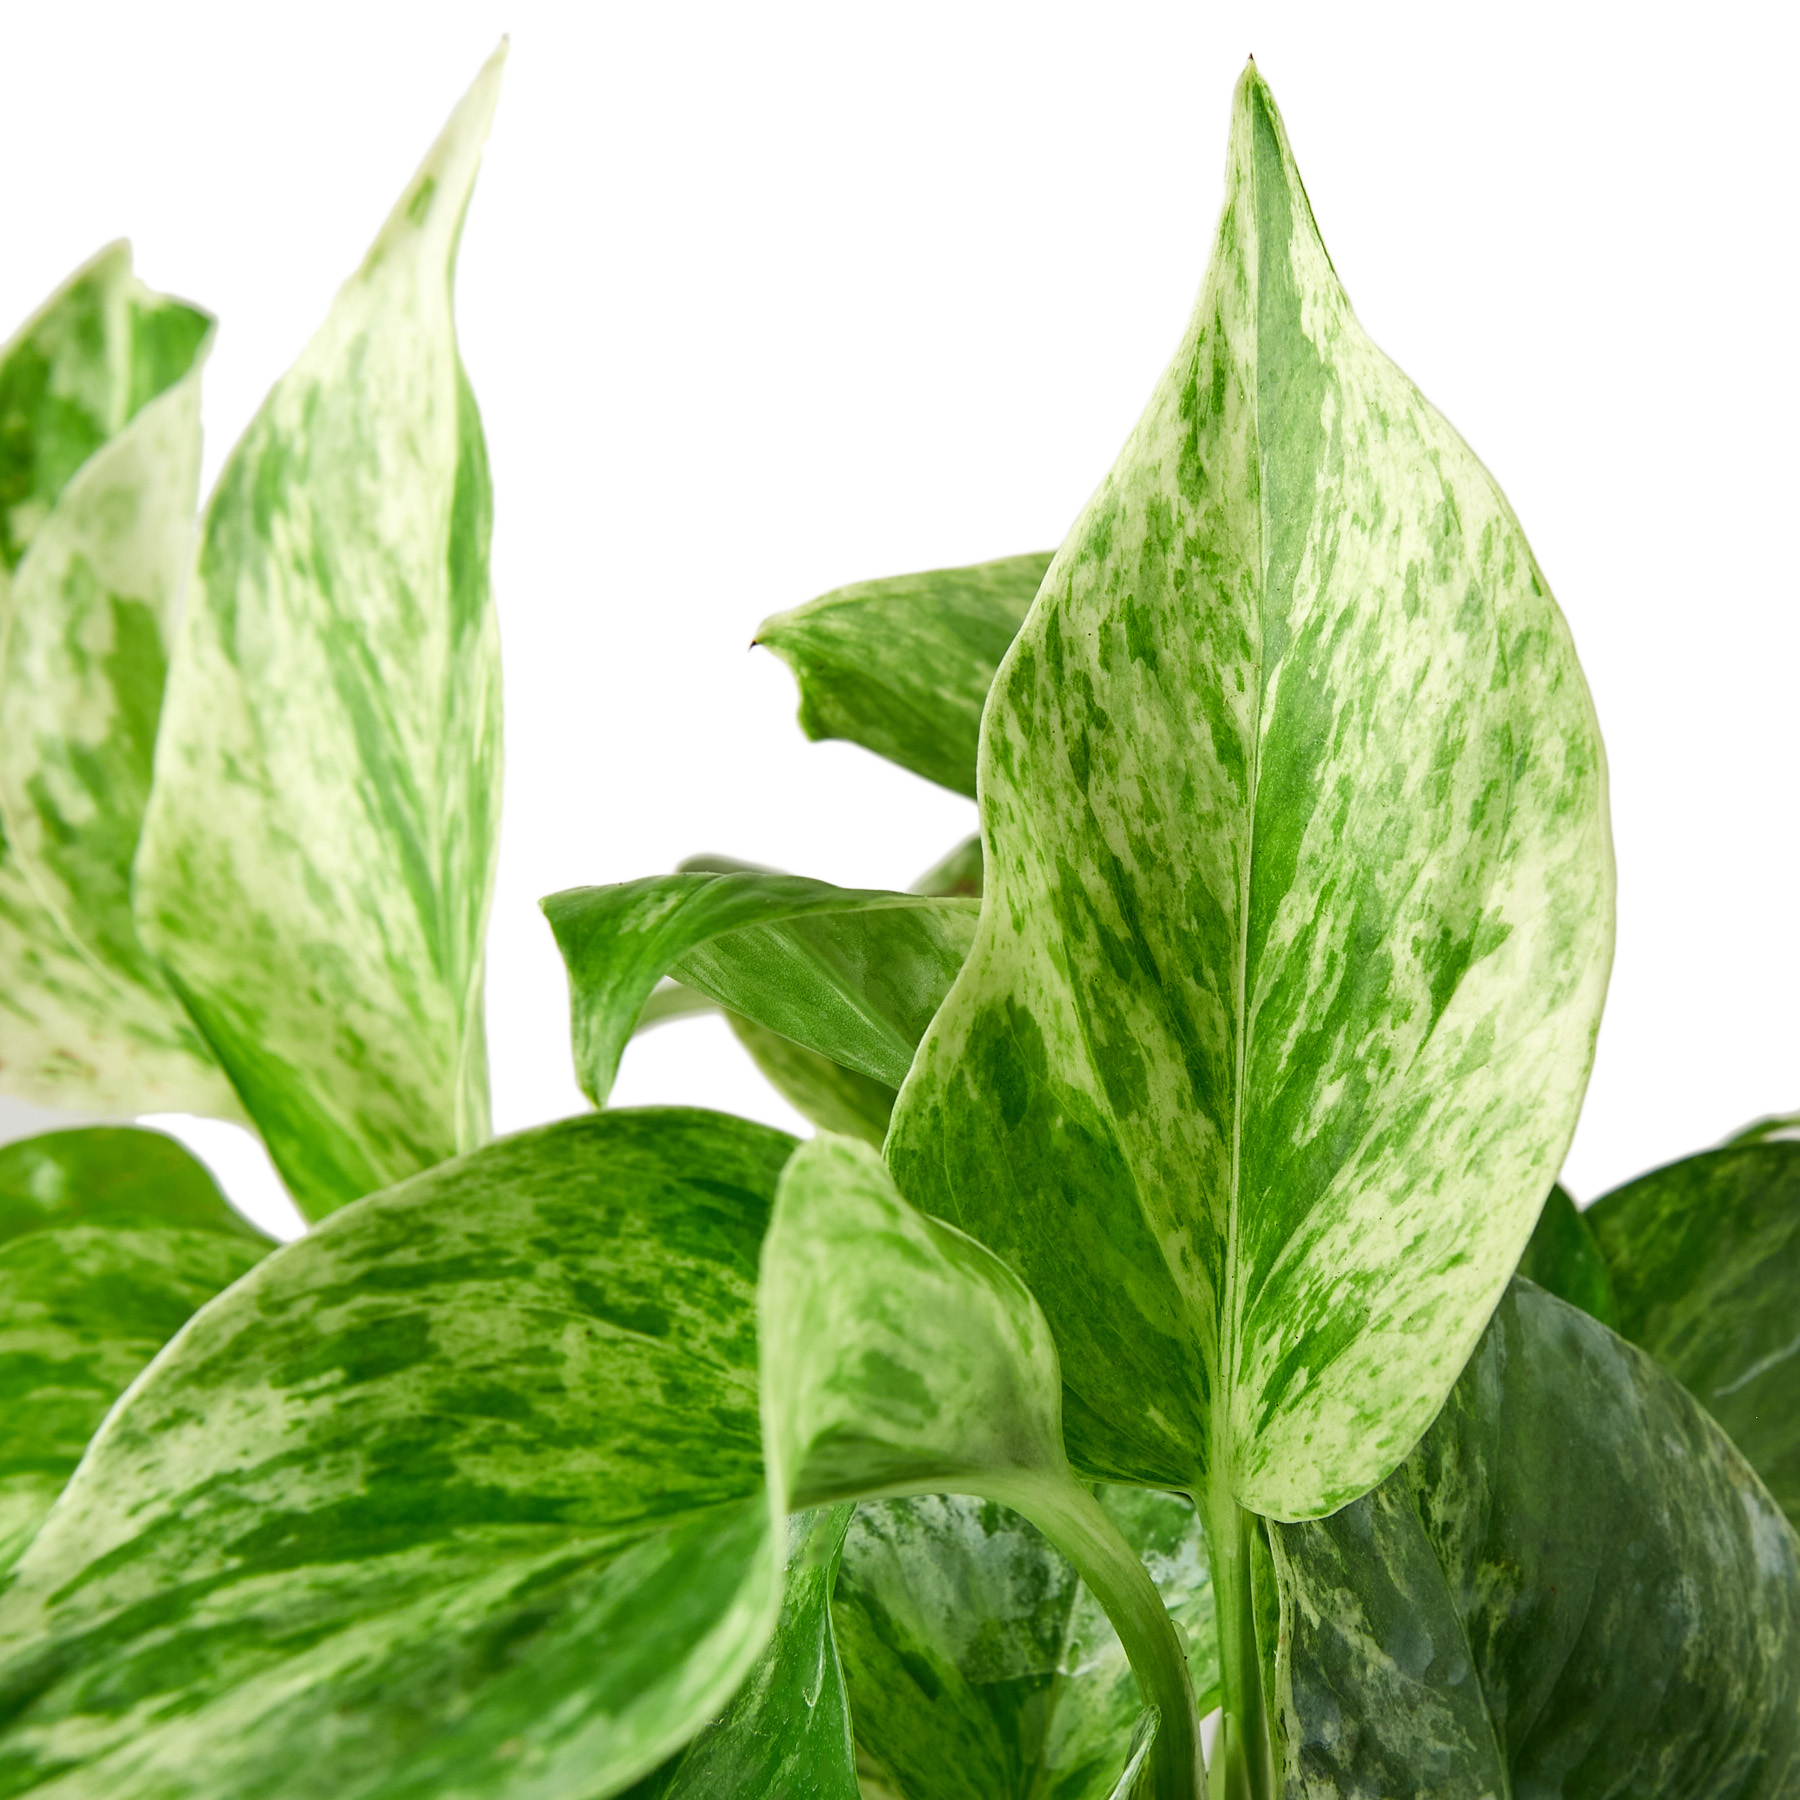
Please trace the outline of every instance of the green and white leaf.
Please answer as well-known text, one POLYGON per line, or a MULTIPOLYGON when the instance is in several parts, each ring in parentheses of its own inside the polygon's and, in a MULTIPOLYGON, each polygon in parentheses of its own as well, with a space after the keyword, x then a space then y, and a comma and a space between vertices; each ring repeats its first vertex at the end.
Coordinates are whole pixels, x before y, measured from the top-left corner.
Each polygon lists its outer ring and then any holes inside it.
POLYGON ((1618 1308, 1606 1261, 1589 1223, 1560 1184, 1553 1186, 1516 1272, 1612 1328, 1619 1327, 1618 1308))
POLYGON ((1071 1452, 1080 1468, 1291 1518, 1333 1510, 1389 1473, 1433 1417, 1519 1257, 1566 1148, 1586 1079, 1611 952, 1613 879, 1601 742, 1567 632, 1508 505, 1474 455, 1360 329, 1326 256, 1269 91, 1252 68, 1235 98, 1225 208, 1202 295, 1181 346, 1120 459, 1063 545, 991 691, 980 750, 986 889, 976 944, 901 1093, 887 1150, 903 1191, 977 1235, 1026 1277, 1058 1331, 1071 1452))
POLYGON ((1800 1112, 1783 1115, 1771 1115, 1758 1120, 1740 1130, 1725 1141, 1726 1147, 1773 1141, 1791 1141, 1800 1138, 1800 1112))
POLYGON ((626 1800, 855 1800, 860 1800, 849 1712, 829 1605, 845 1532, 853 1509, 844 1505, 827 1512, 798 1514, 788 1522, 787 1585, 780 1618, 770 1643, 722 1715, 659 1770, 629 1790, 626 1800))
POLYGON ((209 1171, 178 1142, 164 1133, 133 1127, 75 1127, 0 1145, 0 1242, 43 1229, 99 1223, 151 1221, 187 1229, 228 1233, 268 1249, 272 1241, 230 1206, 209 1171))
POLYGON ((199 1308, 253 1267, 270 1247, 234 1233, 164 1225, 147 1218, 42 1229, 0 1244, 0 1569, 10 1564, 30 1541, 119 1395, 199 1308))
POLYGON ((720 1115, 677 1110, 587 1116, 501 1141, 358 1204, 272 1256, 191 1322, 112 1414, 0 1598, 0 1786, 55 1800, 105 1793, 112 1800, 373 1800, 601 1800, 653 1770, 725 1706, 775 1627, 781 1592, 780 1518, 765 1487, 758 1415, 754 1295, 759 1245, 789 1137, 720 1115))
POLYGON ((132 277, 130 246, 121 241, 106 247, 53 294, 0 353, 0 567, 14 574, 75 473, 145 406, 183 378, 202 357, 213 326, 208 314, 177 300, 153 293, 132 277))
POLYGON ((966 900, 850 889, 768 871, 737 869, 685 872, 608 886, 566 890, 542 901, 569 974, 575 1061, 583 1089, 597 1106, 605 1103, 625 1045, 658 981, 666 974, 789 1040, 893 1089, 903 1080, 920 1037, 949 987, 973 937, 977 906, 966 900))
POLYGON ((1800 1524, 1800 1143, 1772 1139, 1695 1156, 1652 1172, 1603 1197, 1584 1215, 1605 1257, 1617 1298, 1618 1330, 1675 1375, 1722 1426, 1793 1521, 1800 1524))
POLYGON ((108 1111, 184 1110, 241 1117, 229 1084, 136 938, 130 907, 130 874, 148 792, 170 643, 191 555, 200 452, 199 381, 213 326, 205 313, 149 291, 132 276, 129 246, 116 243, 75 274, 0 353, 0 973, 0 1086, 44 1104, 108 1111))
POLYGON ((845 738, 948 788, 972 796, 976 791, 976 747, 981 714, 996 669, 1024 618, 1052 559, 1049 553, 1032 553, 969 566, 851 584, 765 620, 754 639, 787 662, 800 684, 800 725, 810 739, 845 738))
POLYGON ((1161 1716, 1150 1766, 1158 1800, 1194 1800, 1203 1776, 1193 1689, 1185 1653, 1155 1586, 1117 1527, 1070 1471, 1062 1446, 1059 1372, 1049 1326, 1023 1282, 979 1243, 907 1206, 871 1147, 823 1134, 800 1147, 784 1171, 762 1257, 758 1299, 764 1443, 772 1487, 792 1508, 890 1496, 960 1493, 998 1502, 1022 1514, 1073 1562, 1127 1647, 1144 1698, 1161 1716))
POLYGON ((1459 1800, 1554 1794, 1569 1800, 1643 1794, 1702 1800, 1776 1800, 1800 1782, 1800 1542, 1746 1462, 1693 1399, 1649 1358, 1574 1308, 1522 1281, 1506 1296, 1438 1421, 1408 1461, 1376 1491, 1326 1520, 1271 1528, 1283 1613, 1277 1684, 1291 1800, 1417 1794, 1459 1800))
MULTIPOLYGON (((1099 1604, 1067 1562, 1029 1522, 994 1502, 933 1496, 863 1504, 851 1524, 833 1606, 859 1743, 910 1800, 1107 1800, 1131 1756, 1143 1704, 1123 1648, 1099 1604)), ((1217 1668, 1213 1605, 1200 1524, 1191 1504, 1150 1490, 1102 1487, 1098 1501, 1146 1566, 1184 1639, 1199 1711, 1216 1704, 1217 1668)))
POLYGON ((274 389, 227 463, 204 520, 198 571, 175 658, 137 874, 137 923, 235 1085, 302 1209, 313 1217, 481 1142, 489 1131, 482 1016, 483 939, 493 876, 501 783, 498 644, 487 585, 491 495, 481 423, 457 354, 450 291, 455 250, 500 81, 498 53, 459 106, 317 336, 274 389))

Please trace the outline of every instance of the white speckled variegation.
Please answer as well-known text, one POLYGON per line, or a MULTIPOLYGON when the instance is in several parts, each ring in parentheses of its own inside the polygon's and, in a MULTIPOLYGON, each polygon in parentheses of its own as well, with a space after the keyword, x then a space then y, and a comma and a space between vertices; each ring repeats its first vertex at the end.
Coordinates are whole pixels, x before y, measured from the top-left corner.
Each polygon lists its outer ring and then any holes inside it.
POLYGON ((1358 325, 1323 247, 1268 88, 1251 68, 1236 94, 1224 216, 1188 333, 1119 460, 1059 552, 988 700, 979 763, 988 886, 975 945, 902 1090, 887 1149, 903 1193, 973 1233, 1025 1276, 1058 1333, 1071 1455, 1090 1473, 1159 1484, 1286 1519, 1329 1513, 1388 1474, 1440 1407, 1508 1279, 1567 1146, 1590 1065, 1614 931, 1603 747, 1567 630, 1509 508, 1486 469, 1358 325))
POLYGON ((491 498, 481 424, 456 350, 450 281, 456 246, 500 81, 498 53, 461 103, 316 337, 275 388, 227 463, 210 504, 157 749, 155 783, 137 866, 137 923, 230 1075, 301 1206, 314 1216, 482 1141, 488 1129, 481 981, 499 808, 500 685, 487 567, 491 498))

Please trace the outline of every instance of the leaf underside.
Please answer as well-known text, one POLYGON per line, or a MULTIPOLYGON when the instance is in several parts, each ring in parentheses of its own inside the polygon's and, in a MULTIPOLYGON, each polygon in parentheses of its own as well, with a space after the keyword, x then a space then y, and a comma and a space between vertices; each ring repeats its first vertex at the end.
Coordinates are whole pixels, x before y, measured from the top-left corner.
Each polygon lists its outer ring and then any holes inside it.
POLYGON ((482 71, 307 350, 273 390, 226 464, 204 519, 198 567, 173 667, 137 873, 137 924, 231 1078, 302 1209, 313 1217, 481 1142, 488 1133, 482 946, 497 844, 500 766, 500 664, 487 579, 492 496, 480 419, 457 353, 450 296, 453 256, 498 88, 502 52, 482 71))
POLYGON ((1049 553, 1032 553, 969 566, 852 584, 765 620, 754 639, 787 661, 800 684, 802 728, 811 739, 845 738, 954 791, 974 796, 978 726, 994 672, 1024 619, 1051 559, 1049 553))
POLYGON ((976 943, 901 1092, 887 1148, 903 1193, 969 1230, 1025 1275, 1059 1333, 1071 1454, 1087 1472, 1235 1500, 1281 1518, 1329 1512, 1389 1473, 1433 1417, 1518 1258, 1565 1149, 1585 1082, 1612 946, 1612 874, 1601 745, 1567 632, 1507 505, 1473 454, 1361 331, 1325 255, 1268 90, 1251 70, 1237 95, 1224 218, 1188 335, 1124 453, 1059 552, 987 702, 979 762, 987 884, 976 943))

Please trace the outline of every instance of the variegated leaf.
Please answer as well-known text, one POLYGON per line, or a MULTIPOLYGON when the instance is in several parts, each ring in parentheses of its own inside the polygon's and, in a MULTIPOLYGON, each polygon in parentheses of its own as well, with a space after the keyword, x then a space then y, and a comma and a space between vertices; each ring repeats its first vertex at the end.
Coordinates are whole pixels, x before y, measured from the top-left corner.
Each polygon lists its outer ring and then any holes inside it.
POLYGON ((1502 1800, 1539 1793, 1574 1800, 1642 1794, 1708 1800, 1777 1800, 1800 1782, 1800 1542, 1752 1471, 1694 1400, 1649 1358, 1579 1311, 1523 1281, 1506 1296, 1438 1421, 1405 1465, 1374 1492, 1327 1520, 1271 1528, 1284 1612, 1277 1684, 1291 1800, 1430 1794, 1434 1800, 1502 1800))
POLYGON ((630 1790, 624 1800, 824 1800, 859 1800, 850 1718, 829 1603, 852 1507, 845 1505, 826 1512, 799 1514, 789 1520, 787 1582, 780 1619, 769 1645, 724 1712, 673 1759, 630 1790))
POLYGON ((897 1090, 892 1085, 845 1066, 736 1012, 726 1011, 726 1022, 771 1086, 804 1117, 820 1129, 859 1139, 878 1149, 885 1139, 897 1090))
POLYGON ((1800 1112, 1783 1115, 1773 1115, 1757 1120, 1725 1140, 1727 1146, 1731 1146, 1774 1141, 1791 1141, 1800 1138, 1800 1112))
POLYGON ((189 374, 212 330, 211 318, 185 303, 151 293, 132 277, 129 245, 121 241, 107 247, 66 282, 16 334, 0 357, 0 568, 14 572, 75 473, 146 405, 189 374))
POLYGON ((229 1205, 208 1170, 174 1139, 162 1133, 138 1128, 101 1126, 52 1132, 0 1145, 0 1242, 46 1228, 119 1221, 151 1221, 187 1229, 224 1232, 268 1248, 271 1241, 229 1205))
POLYGON ((765 620, 753 642, 774 650, 793 670, 800 685, 802 728, 810 739, 845 738, 959 793, 975 794, 977 735, 981 714, 995 670, 1021 624, 1051 560, 1049 553, 1030 553, 981 564, 852 584, 765 620))
POLYGON ((1567 1146, 1590 1065, 1613 940, 1613 879, 1602 746, 1568 633, 1510 509, 1480 462, 1359 327, 1324 249, 1270 92, 1252 67, 1234 100, 1224 209, 1198 305, 1174 359, 1116 465, 1063 544, 993 686, 983 721, 980 774, 986 883, 978 939, 901 1092, 886 1150, 904 1192, 979 1237, 1023 1274, 1057 1326, 1071 1455, 1086 1472, 1195 1493, 1212 1527, 1229 1719, 1245 1718, 1243 1755, 1260 1757, 1242 1507, 1286 1519, 1330 1512, 1386 1476, 1433 1418, 1519 1258, 1567 1146))
POLYGON ((983 889, 983 856, 981 840, 978 833, 957 846, 915 882, 911 891, 927 895, 956 896, 979 899, 983 889))
POLYGON ((1792 1520, 1800 1525, 1800 1142, 1765 1140, 1689 1158, 1643 1176, 1597 1201, 1585 1215, 1606 1261, 1617 1300, 1617 1329, 1675 1375, 1729 1434, 1792 1520))
POLYGON ((190 557, 200 452, 199 379, 212 328, 207 314, 149 291, 132 276, 129 246, 113 244, 69 280, 0 353, 0 991, 0 1086, 43 1104, 104 1111, 185 1110, 240 1117, 230 1085, 135 937, 128 885, 147 795, 171 636, 190 557))
POLYGON ((1518 1273, 1614 1329, 1619 1325, 1617 1305, 1606 1260, 1589 1224, 1566 1191, 1558 1183, 1552 1189, 1518 1267, 1518 1273))
POLYGON ((892 1088, 904 1078, 921 1035, 947 990, 973 937, 977 907, 971 901, 836 887, 798 877, 742 867, 678 873, 610 886, 567 890, 542 901, 569 974, 575 1059, 583 1089, 597 1105, 605 1103, 624 1047, 658 980, 671 971, 687 986, 796 1043, 892 1088))
POLYGON ((104 1793, 112 1800, 369 1800, 413 1796, 534 1800, 615 1793, 657 1766, 721 1709, 762 1650, 780 1608, 780 1522, 765 1487, 758 1415, 754 1297, 758 1250, 789 1137, 721 1115, 673 1110, 588 1116, 501 1141, 360 1203, 272 1256, 188 1326, 112 1414, 0 1598, 0 1770, 9 1789, 61 1800, 104 1793))
POLYGON ((1062 1446, 1059 1372, 1048 1324, 1019 1278, 980 1244, 907 1206, 872 1148, 824 1134, 801 1147, 784 1170, 763 1251, 758 1299, 764 1443, 771 1483, 792 1507, 911 1494, 961 1493, 999 1502, 1022 1514, 1070 1559, 1125 1643, 1146 1704, 1158 1708, 1160 1723, 1149 1766, 1157 1800, 1195 1800, 1202 1777, 1193 1689, 1183 1649, 1156 1588, 1117 1527, 1070 1471, 1062 1446))
POLYGON ((489 1127, 482 1018, 483 938, 492 882, 499 807, 500 697, 497 641, 487 585, 491 492, 480 420, 457 354, 451 304, 452 261, 501 77, 498 53, 463 100, 312 343, 275 388, 226 465, 205 517, 198 569, 173 669, 137 873, 137 923, 230 1076, 300 1205, 311 1217, 483 1141, 489 1127))
POLYGON ((0 1569, 27 1546, 118 1396, 200 1307, 253 1267, 273 1245, 238 1233, 163 1224, 148 1216, 43 1228, 0 1244, 0 1569))
POLYGON ((1332 273, 1266 86, 1250 71, 1235 104, 1226 206, 1210 271, 1186 339, 1125 452, 1063 548, 994 687, 982 749, 988 885, 977 944, 903 1094, 890 1152, 903 1184, 1019 1261, 1058 1319, 1078 1452, 1095 1469, 1176 1486, 1222 1481, 1241 1502, 1279 1515, 1326 1511, 1386 1473, 1430 1419, 1522 1249, 1573 1125, 1611 947, 1611 874, 1600 741, 1566 631, 1506 505, 1474 457, 1361 332, 1332 273))
MULTIPOLYGON (((863 1504, 851 1524, 833 1606, 859 1743, 910 1800, 1107 1800, 1131 1758, 1142 1702, 1119 1639, 1074 1568, 1023 1518, 992 1502, 937 1496, 863 1504)), ((1212 1598, 1198 1516, 1184 1500, 1148 1490, 1103 1486, 1096 1497, 1148 1570, 1184 1638, 1199 1710, 1215 1704, 1217 1680, 1212 1598)))

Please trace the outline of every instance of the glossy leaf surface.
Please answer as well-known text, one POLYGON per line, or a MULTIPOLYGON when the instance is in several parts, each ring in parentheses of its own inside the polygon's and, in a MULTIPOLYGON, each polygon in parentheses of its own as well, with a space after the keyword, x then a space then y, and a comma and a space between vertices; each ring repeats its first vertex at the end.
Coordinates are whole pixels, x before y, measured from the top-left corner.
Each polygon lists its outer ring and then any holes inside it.
POLYGON ((1800 1142, 1770 1141, 1695 1156, 1651 1173, 1599 1199, 1586 1216, 1604 1253, 1618 1300, 1618 1329, 1676 1376, 1727 1431, 1790 1517, 1800 1522, 1800 1142))
POLYGON ((973 796, 976 790, 976 747, 981 714, 995 671, 1028 611, 1052 557, 1035 553, 964 567, 851 584, 765 620, 754 639, 787 661, 801 685, 800 725, 810 739, 845 738, 953 790, 973 796))
POLYGON ((950 986, 974 933, 977 906, 966 900, 849 889, 765 870, 690 871, 609 886, 567 890, 542 901, 569 974, 575 1059, 583 1089, 597 1105, 605 1103, 625 1044, 657 982, 667 973, 732 1010, 831 1060, 894 1088, 903 1079, 924 1029, 950 986))
POLYGON ((508 1139, 370 1198, 270 1257, 187 1329, 112 1416, 0 1599, 0 1788, 132 1800, 382 1796, 597 1800, 651 1771, 722 1708, 763 1647, 780 1607, 780 1530, 765 1489, 758 1420, 754 1297, 759 1241, 791 1138, 720 1115, 674 1110, 587 1116, 508 1139))
POLYGON ((1082 1468, 1292 1517, 1331 1511, 1389 1473, 1433 1417, 1519 1257, 1566 1147, 1587 1075, 1612 944, 1612 876, 1601 743, 1567 632, 1507 504, 1473 454, 1360 329, 1325 254, 1268 89, 1251 69, 1235 99, 1224 213, 1201 297, 1180 349, 1119 460, 1062 547, 990 694, 980 742, 987 886, 976 944, 901 1093, 887 1150, 903 1191, 984 1241, 1025 1276, 1058 1330, 1071 1453, 1082 1468))
POLYGON ((1617 1305, 1607 1264, 1590 1226, 1560 1183, 1553 1187, 1517 1270, 1519 1274, 1614 1329, 1619 1325, 1617 1305))
MULTIPOLYGON (((1025 1519, 990 1501, 934 1496, 862 1504, 851 1525, 833 1605, 858 1739, 909 1800, 1108 1800, 1131 1755, 1143 1703, 1124 1652, 1102 1609, 1070 1565, 1025 1519)), ((1212 1597, 1200 1524, 1192 1506, 1174 1496, 1115 1487, 1099 1490, 1100 1503, 1147 1567, 1186 1641, 1191 1677, 1203 1713, 1215 1703, 1217 1666, 1212 1597)))
POLYGON ((114 1401, 195 1311, 254 1266, 272 1246, 245 1233, 162 1224, 149 1214, 138 1220, 115 1216, 101 1223, 72 1222, 0 1242, 0 1568, 24 1548, 67 1481, 114 1401))
POLYGON ((132 276, 129 246, 117 243, 76 273, 0 353, 0 885, 0 1087, 43 1104, 107 1111, 189 1110, 238 1117, 233 1094, 196 1030, 137 943, 128 886, 148 791, 169 648, 191 551, 200 452, 199 381, 212 321, 200 311, 149 291, 132 276))
POLYGON ((40 1229, 124 1220, 149 1221, 190 1229, 226 1232, 271 1248, 271 1241, 230 1206, 208 1170, 169 1135, 138 1127, 76 1127, 0 1145, 0 1242, 40 1229))
POLYGON ((968 1493, 1012 1507, 1036 1525, 1074 1564, 1126 1645, 1144 1702, 1160 1714, 1149 1777, 1159 1800, 1192 1800, 1202 1775, 1193 1689, 1185 1653, 1155 1586, 1119 1529, 1071 1473, 1062 1448, 1059 1373, 1049 1327, 1025 1285, 983 1246, 906 1205, 874 1150, 843 1138, 820 1136, 801 1146, 782 1174, 775 1212, 763 1249, 758 1302, 764 1435, 771 1484, 793 1507, 919 1493, 968 1493))
POLYGON ((850 1717, 829 1605, 844 1535, 853 1508, 845 1505, 827 1512, 800 1514, 789 1520, 787 1582, 780 1618, 769 1645, 722 1715, 664 1766, 628 1791, 630 1800, 859 1800, 850 1717))
POLYGON ((897 1090, 893 1086, 840 1064, 736 1012, 724 1014, 733 1034, 749 1053, 764 1077, 802 1116, 821 1129, 856 1138, 878 1149, 885 1139, 897 1090))
POLYGON ((500 796, 499 652, 487 586, 491 495, 481 424, 457 355, 450 269, 501 76, 497 55, 465 97, 313 341, 272 392, 227 462, 205 517, 198 569, 172 674, 137 874, 137 923, 225 1067, 301 1207, 313 1217, 481 1142, 489 1129, 481 985, 500 796))
POLYGON ((1450 1800, 1543 1794, 1563 1796, 1680 1795, 1683 1800, 1772 1800, 1800 1781, 1800 1543, 1752 1471, 1694 1400, 1649 1358, 1576 1309, 1522 1281, 1505 1298, 1437 1423, 1410 1459, 1376 1491, 1328 1519, 1271 1529, 1284 1609, 1280 1688, 1292 1797, 1428 1793, 1450 1800))

